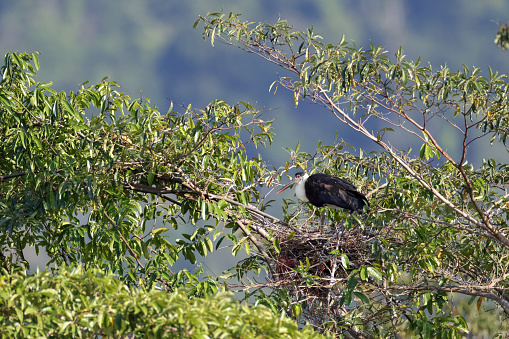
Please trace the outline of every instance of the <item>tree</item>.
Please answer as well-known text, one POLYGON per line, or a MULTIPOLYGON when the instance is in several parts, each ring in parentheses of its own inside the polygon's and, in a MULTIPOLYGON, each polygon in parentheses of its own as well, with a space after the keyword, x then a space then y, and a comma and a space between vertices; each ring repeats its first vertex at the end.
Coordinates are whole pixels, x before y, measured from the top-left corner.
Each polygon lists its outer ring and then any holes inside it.
MULTIPOLYGON (((329 256, 322 252, 306 265, 298 265, 297 257, 288 258, 294 249, 294 243, 280 250, 292 272, 299 272, 308 285, 290 287, 292 300, 308 308, 311 323, 316 305, 327 314, 313 322, 329 326, 337 332, 353 330, 383 336, 404 331, 431 337, 457 336, 468 331, 466 320, 445 307, 452 291, 470 297, 470 303, 476 300, 478 311, 486 300, 494 300, 504 319, 509 309, 507 290, 507 256, 509 245, 507 235, 508 163, 494 159, 469 159, 469 149, 478 143, 484 147, 506 147, 508 118, 507 77, 491 69, 483 76, 480 69, 466 67, 456 73, 444 66, 437 69, 406 59, 401 48, 392 59, 380 46, 372 45, 365 50, 343 40, 337 45, 328 44, 311 29, 295 33, 285 20, 280 20, 273 25, 242 22, 236 14, 213 13, 196 21, 205 25, 204 37, 213 43, 220 41, 261 57, 285 70, 287 74, 273 84, 274 91, 280 86, 292 91, 296 106, 302 98, 326 107, 341 122, 378 145, 380 150, 367 156, 355 157, 340 150, 344 144, 318 147, 317 156, 296 152, 286 167, 312 165, 326 171, 352 178, 371 195, 371 210, 365 218, 351 216, 333 226, 348 230, 361 229, 367 240, 356 249, 345 240, 343 245, 338 237, 329 256), (437 124, 449 126, 448 132, 461 141, 458 150, 450 151, 444 146, 444 137, 434 132, 437 124), (392 146, 395 139, 405 137, 413 138, 421 145, 418 154, 392 146), (337 315, 337 306, 345 308, 337 315), (356 266, 352 267, 352 253, 356 266)), ((288 214, 287 220, 298 229, 300 218, 308 228, 314 209, 288 214)), ((334 221, 343 218, 335 214, 334 221)))
MULTIPOLYGON (((323 333, 355 337, 388 337, 411 333, 425 337, 458 337, 469 330, 465 319, 448 306, 451 292, 470 296, 479 310, 488 299, 494 301, 504 317, 508 307, 506 267, 507 239, 507 164, 488 158, 474 166, 467 163, 467 150, 476 143, 506 146, 506 77, 490 70, 487 78, 479 75, 479 68, 452 72, 444 66, 437 71, 406 60, 400 49, 392 62, 381 47, 357 48, 354 43, 326 44, 311 30, 295 33, 284 19, 272 25, 241 22, 238 15, 217 13, 200 18, 195 25, 205 24, 204 37, 234 45, 282 67, 289 74, 273 84, 274 92, 279 86, 292 90, 295 103, 308 99, 329 109, 339 120, 381 147, 379 152, 352 154, 344 141, 330 146, 319 143, 314 156, 291 149, 289 163, 277 170, 259 156, 249 157, 247 151, 270 144, 273 137, 271 122, 247 102, 230 105, 218 99, 203 109, 183 107, 162 114, 144 97, 134 100, 118 90, 118 84, 105 78, 101 83, 67 93, 54 91, 49 84, 35 82, 37 54, 8 53, 5 58, 0 85, 1 158, 0 167, 0 239, 4 280, 1 292, 2 334, 45 335, 48 323, 62 335, 151 335, 143 329, 161 326, 154 333, 233 335, 296 335, 297 325, 289 321, 275 322, 281 313, 294 318, 301 325, 308 323, 323 333), (350 179, 369 197, 371 208, 363 214, 332 211, 326 228, 320 224, 321 211, 296 201, 283 201, 283 220, 268 213, 268 194, 291 168, 311 168, 350 179), (174 273, 172 266, 180 257, 194 264, 224 244, 231 244, 233 256, 244 250, 248 256, 218 278, 182 270, 174 273), (25 274, 23 249, 29 246, 48 251, 52 273, 25 274), (256 307, 244 308, 233 323, 223 323, 227 311, 209 312, 219 303, 237 307, 222 290, 244 293, 245 302, 256 299, 256 307), (458 154, 449 153, 433 130, 436 119, 450 125, 462 143, 458 154), (400 139, 405 132, 419 141, 419 153, 394 148, 391 133, 400 139), (154 317, 173 301, 184 321, 154 317), (248 318, 269 317, 266 307, 272 310, 273 317, 256 332, 248 318), (190 300, 201 311, 196 318, 186 307, 190 300), (270 332, 268 328, 281 326, 281 332, 270 332), (97 313, 101 324, 88 318, 97 313), (66 308, 80 311, 76 316, 66 308)), ((302 326, 302 336, 317 335, 307 326, 302 326)))
MULTIPOLYGON (((299 327, 289 319, 273 313, 262 305, 247 309, 220 292, 229 288, 227 280, 184 270, 173 272, 171 267, 179 257, 194 263, 226 241, 232 242, 234 255, 244 248, 249 252, 252 244, 265 252, 249 230, 278 220, 263 212, 266 205, 257 188, 272 179, 272 174, 259 157, 248 160, 245 147, 250 143, 257 147, 271 142, 270 121, 264 121, 257 110, 245 103, 230 105, 217 99, 204 109, 183 108, 184 114, 170 110, 164 116, 144 98, 133 100, 117 90, 118 84, 104 79, 101 83, 86 87, 84 83, 77 92, 58 93, 47 83, 37 83, 34 78, 39 65, 37 54, 7 53, 0 84, 1 158, 0 192, 1 262, 3 269, 1 297, 2 336, 127 336, 205 335, 264 336, 296 336, 299 327), (45 250, 49 256, 48 269, 53 268, 52 274, 42 273, 27 274, 22 267, 28 265, 22 251, 28 247, 45 250), (183 239, 174 239, 171 230, 184 227, 183 239), (253 201, 261 201, 257 207, 249 204, 253 201), (167 317, 159 312, 170 312, 167 317)), ((253 260, 247 269, 259 272, 263 267, 263 260, 253 260)), ((312 329, 304 328, 300 335, 316 337, 312 329)))

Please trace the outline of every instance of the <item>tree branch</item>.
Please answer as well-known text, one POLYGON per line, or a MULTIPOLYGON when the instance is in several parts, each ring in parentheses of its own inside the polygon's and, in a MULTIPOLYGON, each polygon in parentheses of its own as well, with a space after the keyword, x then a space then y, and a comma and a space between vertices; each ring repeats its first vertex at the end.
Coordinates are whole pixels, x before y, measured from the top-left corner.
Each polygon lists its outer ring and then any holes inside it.
POLYGON ((388 286, 387 289, 392 290, 417 291, 430 291, 453 292, 473 296, 481 297, 492 300, 496 302, 500 305, 507 311, 509 311, 509 302, 493 293, 464 288, 456 286, 398 286, 392 285, 394 286, 388 286))
POLYGON ((117 233, 122 240, 125 244, 131 254, 137 262, 139 266, 143 269, 144 269, 144 266, 140 261, 131 247, 124 237, 121 233, 120 230, 113 220, 110 218, 106 211, 103 211, 104 214, 110 223, 115 229, 117 233))
POLYGON ((26 172, 19 172, 21 173, 17 173, 6 175, 0 176, 0 183, 4 183, 3 182, 13 178, 24 176, 26 175, 26 172))
POLYGON ((247 227, 241 220, 237 220, 236 222, 237 224, 251 241, 257 248, 264 258, 269 265, 269 267, 271 267, 270 263, 274 261, 267 253, 263 248, 262 244, 259 243, 257 239, 253 236, 247 227))
MULTIPOLYGON (((491 225, 478 205, 475 207, 483 221, 481 222, 475 218, 460 209, 451 202, 412 169, 409 164, 396 154, 392 147, 388 145, 368 131, 366 129, 362 124, 355 121, 344 111, 327 95, 327 91, 317 84, 317 90, 320 96, 320 100, 323 100, 326 105, 330 108, 335 116, 339 118, 342 117, 341 121, 343 121, 348 125, 361 133, 380 146, 385 150, 414 178, 422 185, 429 190, 440 200, 445 204, 453 209, 457 213, 470 222, 488 231, 501 243, 507 248, 509 248, 509 239, 492 225, 491 225)), ((457 169, 463 171, 462 175, 466 175, 461 166, 457 169)))

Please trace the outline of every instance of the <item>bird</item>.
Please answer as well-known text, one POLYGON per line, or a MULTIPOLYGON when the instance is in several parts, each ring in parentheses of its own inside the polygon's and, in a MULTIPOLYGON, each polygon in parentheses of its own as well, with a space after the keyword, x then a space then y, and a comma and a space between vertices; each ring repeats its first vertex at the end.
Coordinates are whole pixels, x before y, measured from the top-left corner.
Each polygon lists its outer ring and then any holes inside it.
POLYGON ((364 210, 364 206, 369 206, 367 199, 362 193, 358 192, 355 186, 348 181, 338 177, 322 173, 317 173, 310 176, 304 172, 297 172, 291 181, 277 192, 277 195, 292 186, 296 185, 295 190, 296 196, 304 202, 308 202, 317 207, 329 207, 337 209, 341 208, 352 211, 361 212, 364 210))

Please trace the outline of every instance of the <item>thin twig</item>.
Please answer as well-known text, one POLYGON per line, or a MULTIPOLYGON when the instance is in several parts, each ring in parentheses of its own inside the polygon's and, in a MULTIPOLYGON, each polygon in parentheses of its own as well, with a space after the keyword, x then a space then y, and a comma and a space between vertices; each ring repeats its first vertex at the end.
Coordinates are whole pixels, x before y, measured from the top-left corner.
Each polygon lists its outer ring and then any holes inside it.
POLYGON ((120 230, 113 220, 109 217, 106 211, 103 211, 104 214, 110 223, 115 229, 118 234, 127 247, 129 251, 134 258, 137 262, 139 266, 143 269, 144 269, 144 266, 140 261, 131 247, 124 237, 121 233, 120 230))

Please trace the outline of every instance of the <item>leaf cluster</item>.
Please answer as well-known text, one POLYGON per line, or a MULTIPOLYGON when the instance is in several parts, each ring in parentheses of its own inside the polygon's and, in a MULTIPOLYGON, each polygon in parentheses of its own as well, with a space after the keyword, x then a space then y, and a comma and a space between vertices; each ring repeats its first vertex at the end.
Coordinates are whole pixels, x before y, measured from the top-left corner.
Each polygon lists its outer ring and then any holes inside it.
MULTIPOLYGON (((198 289, 203 288, 195 275, 182 272, 174 274, 170 268, 181 255, 192 264, 198 263, 197 256, 206 256, 219 247, 224 240, 232 241, 234 255, 244 248, 249 251, 250 245, 245 236, 237 238, 238 221, 244 218, 246 223, 265 207, 258 188, 270 181, 269 170, 260 157, 248 158, 246 152, 249 143, 258 148, 272 142, 271 121, 263 121, 262 114, 247 103, 232 105, 218 99, 203 109, 181 108, 183 112, 173 111, 173 104, 164 115, 144 97, 134 100, 119 90, 118 84, 105 78, 102 82, 89 86, 85 82, 77 92, 55 92, 49 84, 36 82, 34 78, 38 63, 37 54, 7 53, 2 70, 0 120, 1 147, 0 208, 1 246, 5 268, 16 262, 25 262, 22 251, 28 247, 43 248, 51 258, 48 264, 68 264, 81 263, 86 267, 100 267, 104 270, 114 272, 133 284, 163 283, 169 288, 192 284, 198 289), (185 230, 171 233, 185 225, 185 230)), ((217 281, 210 279, 208 288, 217 289, 217 281)))
MULTIPOLYGON (((298 33, 283 19, 274 24, 241 22, 238 15, 214 13, 199 19, 204 25, 204 37, 223 42, 259 56, 287 71, 270 87, 276 91, 279 85, 291 91, 296 106, 303 98, 329 109, 340 123, 372 141, 380 150, 367 155, 361 149, 359 157, 342 150, 348 144, 341 142, 326 146, 318 144, 316 155, 289 149, 291 159, 281 171, 297 167, 333 174, 352 181, 370 200, 371 210, 363 217, 349 216, 340 211, 332 212, 330 226, 342 232, 358 227, 369 230, 377 236, 370 249, 372 263, 351 272, 346 279, 331 274, 326 281, 331 286, 327 297, 319 304, 305 304, 313 296, 280 292, 273 295, 276 304, 289 309, 296 303, 306 305, 304 311, 292 314, 316 315, 316 309, 330 313, 312 323, 320 327, 327 323, 339 333, 349 331, 388 336, 403 331, 435 337, 458 337, 469 330, 464 319, 443 306, 449 302, 449 292, 465 294, 482 304, 486 297, 496 302, 502 312, 509 311, 507 254, 509 249, 507 222, 508 182, 507 163, 491 159, 472 159, 471 146, 493 147, 497 139, 505 149, 508 134, 507 77, 491 69, 484 73, 478 68, 465 67, 455 72, 445 66, 435 69, 430 65, 421 65, 421 60, 407 60, 401 48, 392 56, 380 46, 359 47, 343 38, 337 45, 328 43, 311 29, 298 33), (406 145, 417 145, 419 152, 399 149, 395 145, 405 137, 406 145), (448 149, 445 140, 451 136, 459 141, 457 149, 448 149), (347 308, 338 318, 332 304, 347 308), (440 128, 448 130, 445 137, 437 133, 440 128)), ((286 221, 297 228, 316 231, 320 212, 309 205, 302 207, 296 201, 286 201, 283 207, 286 221)), ((306 266, 291 264, 295 273, 306 266)), ((351 259, 348 254, 341 259, 346 263, 351 259)), ((303 274, 302 287, 308 282, 303 274)), ((310 262, 310 268, 320 263, 310 262)))
POLYGON ((499 27, 498 31, 497 31, 494 43, 504 51, 508 49, 509 47, 509 26, 506 24, 497 23, 499 27))
POLYGON ((80 267, 62 267, 52 273, 39 271, 29 276, 21 270, 4 271, 0 279, 0 317, 2 324, 0 335, 4 337, 73 338, 105 337, 124 338, 130 337, 151 338, 211 337, 216 338, 290 338, 294 337, 311 338, 326 338, 307 326, 301 329, 289 318, 275 314, 263 305, 252 307, 240 304, 232 298, 232 293, 222 292, 201 298, 192 298, 183 291, 177 290, 171 293, 153 289, 131 288, 112 274, 105 274, 100 270, 85 270, 80 267))

